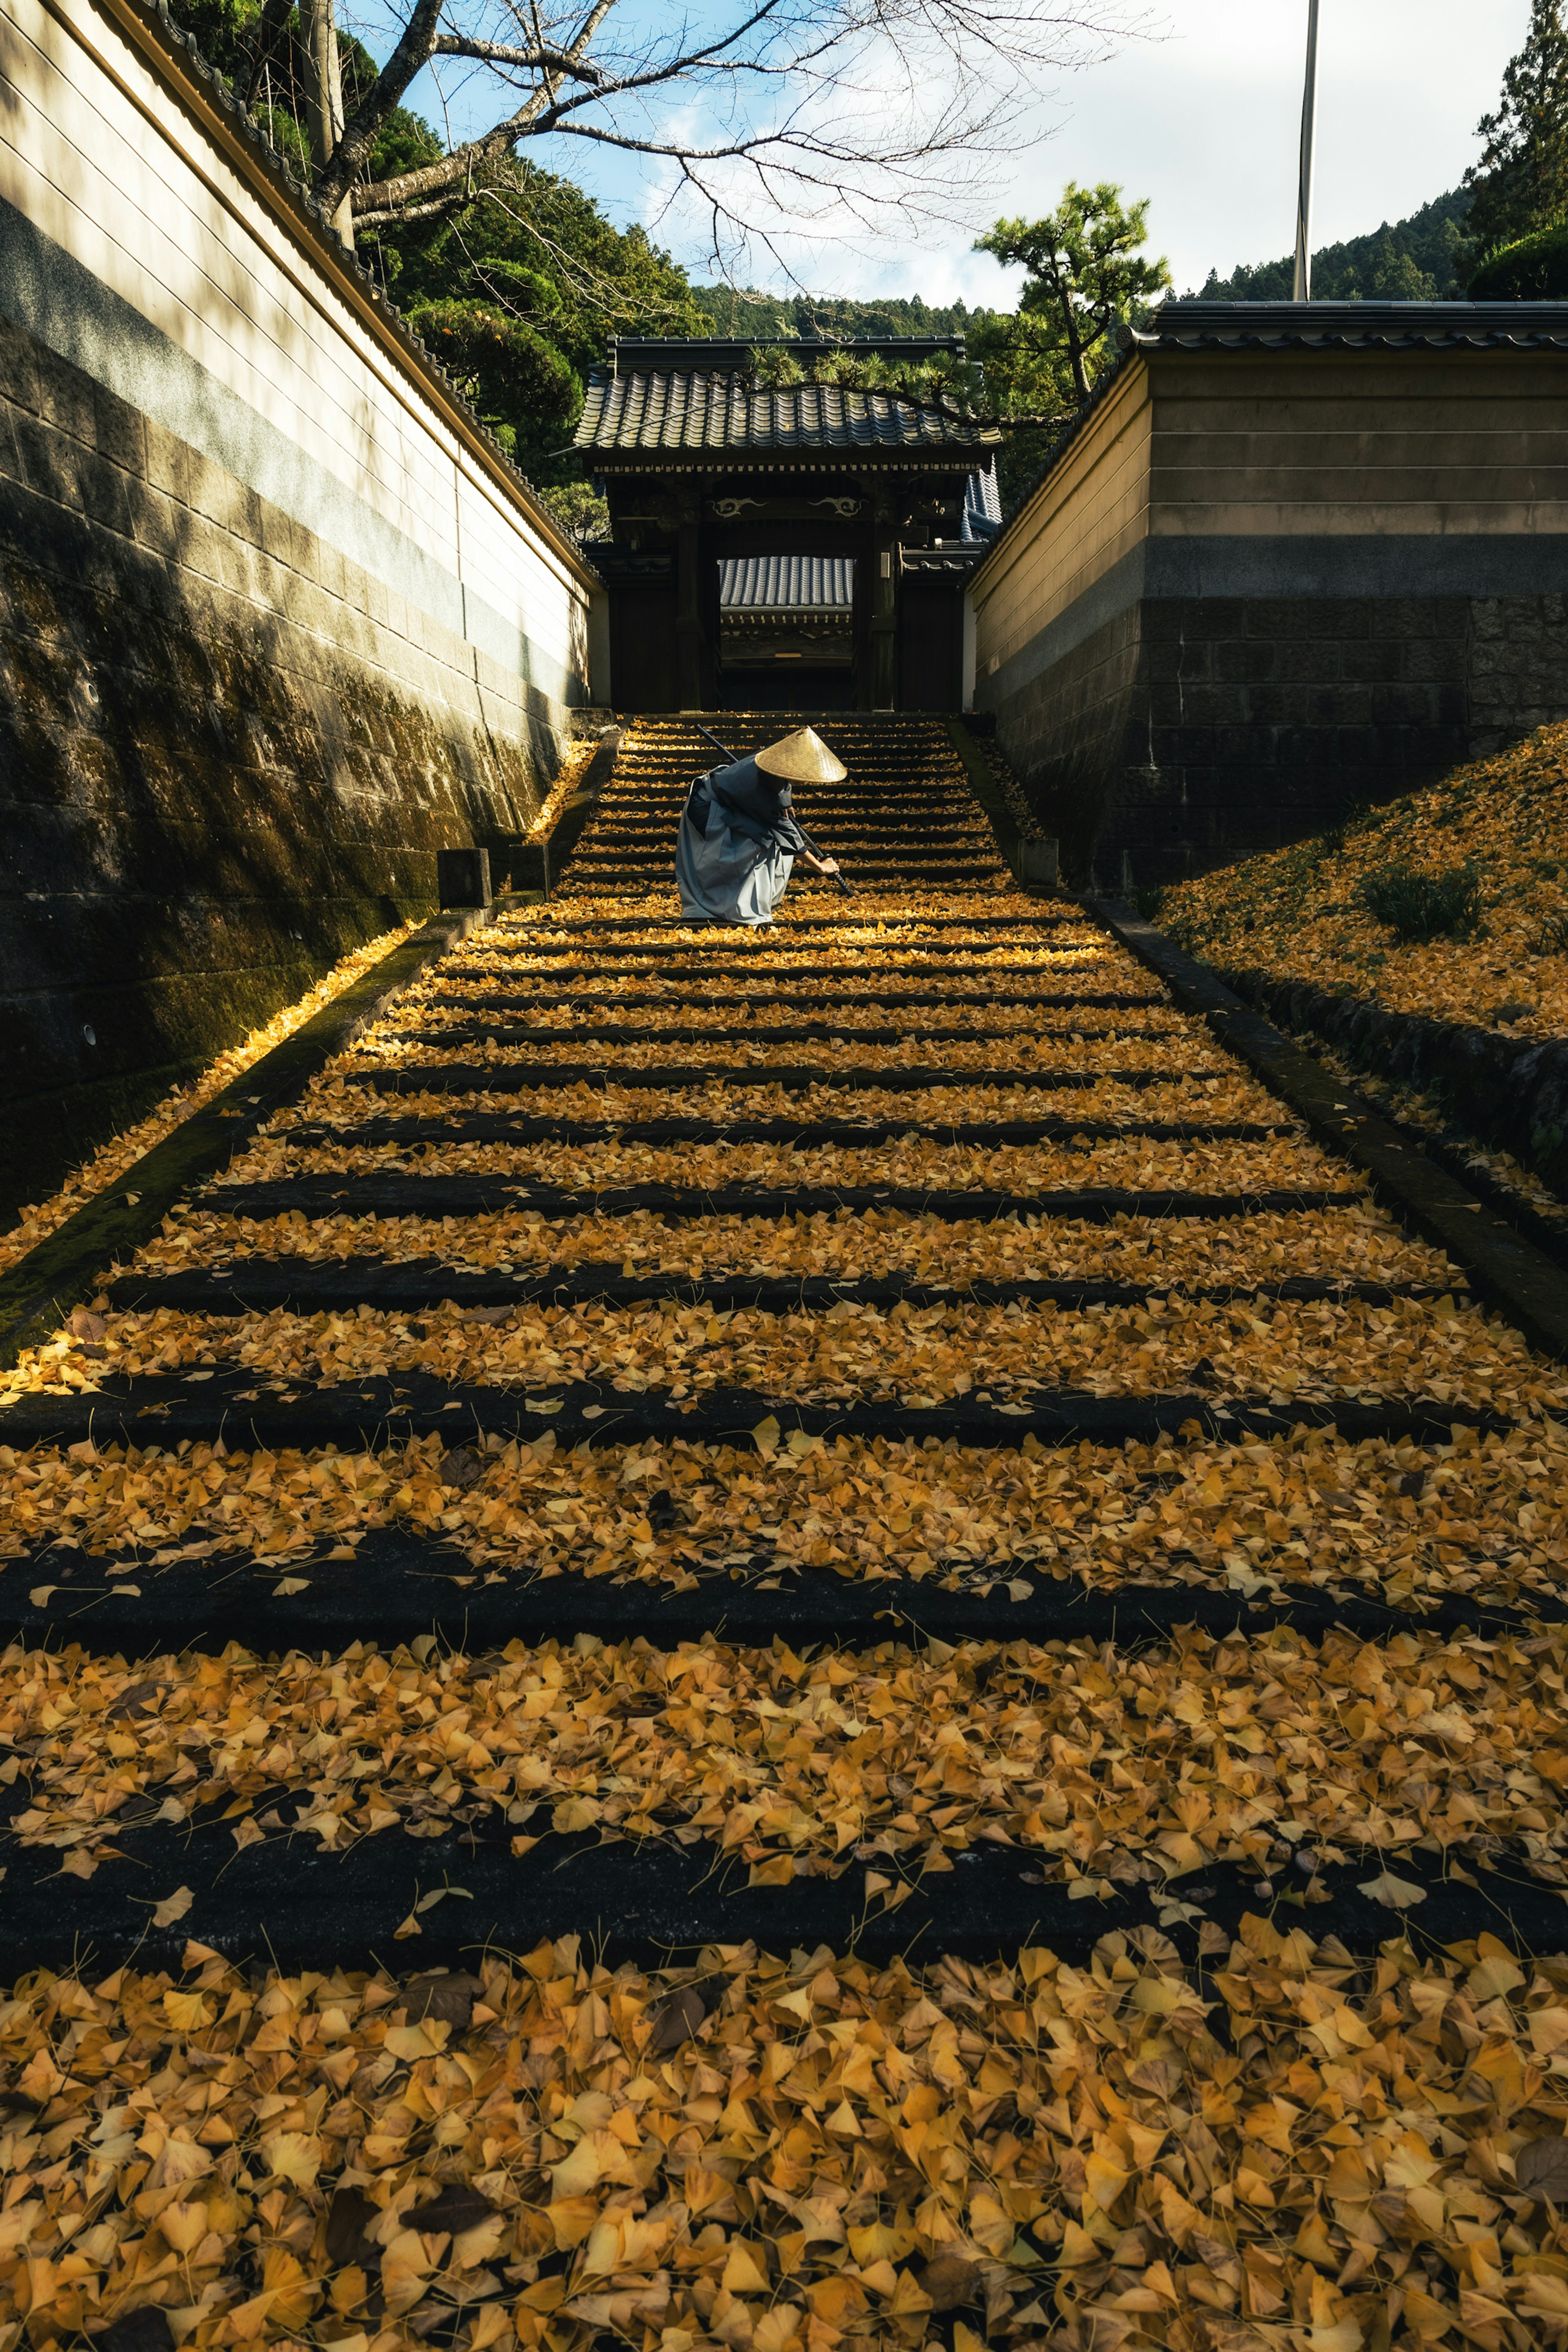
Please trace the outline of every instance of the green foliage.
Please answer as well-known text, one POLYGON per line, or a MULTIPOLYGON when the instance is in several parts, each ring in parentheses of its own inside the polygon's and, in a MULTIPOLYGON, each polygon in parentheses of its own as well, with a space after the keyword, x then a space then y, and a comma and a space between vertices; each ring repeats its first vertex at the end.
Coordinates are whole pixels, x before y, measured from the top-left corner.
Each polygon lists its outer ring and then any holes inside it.
POLYGON ((851 390, 896 392, 910 399, 972 411, 982 407, 986 391, 978 369, 954 353, 940 353, 919 362, 901 362, 873 353, 860 354, 828 342, 814 342, 789 347, 763 346, 752 352, 752 380, 760 389, 782 389, 804 383, 830 384, 851 390))
POLYGON ((1472 860, 1468 862, 1443 874, 1424 874, 1400 860, 1363 879, 1359 895, 1370 913, 1403 940, 1426 940, 1443 936, 1471 940, 1484 930, 1479 871, 1472 860))
POLYGON ((168 0, 169 15, 176 28, 194 37, 205 61, 232 82, 247 74, 256 20, 259 13, 258 0, 168 0))
MULTIPOLYGON (((303 36, 298 8, 291 7, 267 59, 267 73, 252 81, 262 11, 259 0, 168 0, 170 16, 177 27, 194 37, 206 62, 242 95, 249 88, 253 113, 298 175, 309 180, 311 172, 306 133, 303 36)), ((337 37, 345 107, 351 110, 379 77, 376 63, 363 44, 340 29, 337 37)), ((394 152, 399 136, 393 124, 411 125, 419 120, 398 109, 373 149, 373 169, 376 168, 389 133, 394 152)), ((426 125, 419 125, 437 156, 444 152, 426 125)))
POLYGON ((1152 924, 1157 924, 1165 893, 1161 887, 1148 887, 1135 890, 1133 902, 1137 912, 1143 920, 1152 924))
POLYGON ((609 537, 610 526, 608 503, 586 480, 545 488, 541 493, 542 500, 565 530, 581 542, 609 537))
POLYGON ((1047 352, 1060 351, 1079 397, 1087 397, 1090 387, 1089 359, 1107 337, 1136 317, 1149 297, 1171 286, 1167 262, 1144 260, 1139 249, 1146 243, 1148 200, 1123 206, 1119 187, 1107 182, 1087 190, 1068 182, 1056 212, 1039 221, 999 220, 973 249, 988 251, 1005 264, 1023 266, 1027 274, 1018 307, 1018 320, 1031 321, 1040 334, 1036 363, 1044 365, 1047 352))
POLYGON ((526 436, 542 425, 562 425, 581 411, 584 388, 561 352, 526 322, 474 299, 449 299, 416 302, 405 312, 410 325, 431 348, 449 375, 510 455, 516 456, 519 429, 526 436))
MULTIPOLYGON (((1455 259, 1462 247, 1470 198, 1463 190, 1445 194, 1398 223, 1317 251, 1312 257, 1311 290, 1317 299, 1443 299, 1458 295, 1455 259)), ((1293 259, 1288 256, 1273 262, 1237 268, 1225 279, 1213 271, 1200 292, 1205 300, 1289 300, 1293 290, 1293 259)))
POLYGON ((690 299, 700 324, 692 331, 744 341, 783 336, 806 340, 849 341, 860 339, 973 335, 976 325, 997 316, 983 309, 971 310, 962 301, 944 306, 929 306, 919 296, 867 301, 811 296, 778 297, 752 289, 739 289, 711 285, 691 288, 690 299))
MULTIPOLYGON (((470 199, 445 217, 360 233, 359 253, 519 464, 537 478, 576 484, 578 467, 566 446, 582 407, 584 378, 612 332, 696 333, 704 328, 682 271, 637 227, 618 233, 583 190, 510 157, 477 174, 470 199)), ((292 7, 255 92, 256 116, 300 178, 311 177, 304 108, 303 52, 298 9, 292 7)), ((251 79, 261 12, 259 0, 169 0, 174 23, 194 35, 208 61, 243 92, 251 79)), ((441 160, 447 149, 427 121, 400 106, 384 121, 367 162, 371 179, 384 181, 441 160)), ((344 100, 350 111, 377 79, 378 68, 363 45, 339 31, 344 100)))
POLYGON ((1474 300, 1531 300, 1568 297, 1568 226, 1560 226, 1534 233, 1494 251, 1471 272, 1467 291, 1474 300))
POLYGON ((441 142, 426 120, 401 107, 393 110, 382 125, 369 156, 369 173, 374 182, 393 177, 438 160, 445 152, 441 142))
POLYGON ((543 319, 560 316, 563 306, 560 289, 542 271, 529 268, 519 263, 491 256, 479 265, 479 273, 491 294, 526 314, 543 319))
MULTIPOLYGON (((575 484, 580 467, 568 445, 582 405, 584 381, 612 333, 683 334, 701 331, 684 274, 638 227, 618 232, 584 192, 528 163, 509 158, 477 179, 472 200, 447 218, 382 228, 361 236, 361 251, 427 341, 473 389, 474 404, 535 483, 575 484)), ((407 116, 408 170, 427 160, 418 135, 441 152, 427 126, 407 116)))
POLYGON ((1005 434, 996 456, 999 491, 1005 509, 1017 502, 1046 466, 1062 426, 1078 406, 1078 394, 1065 345, 1053 332, 1049 321, 1028 312, 1013 317, 991 313, 970 336, 970 353, 984 371, 987 406, 1003 419, 1039 418, 1045 421, 1036 427, 1016 423, 1005 434))
POLYGON ((1487 143, 1479 162, 1467 173, 1465 184, 1472 195, 1468 225, 1472 287, 1474 268, 1501 248, 1568 219, 1568 29, 1563 26, 1562 0, 1533 0, 1524 46, 1505 68, 1499 107, 1478 124, 1478 133, 1487 143))
POLYGON ((268 107, 258 100, 251 110, 278 152, 282 155, 297 179, 308 185, 312 169, 309 141, 300 121, 280 106, 268 107))

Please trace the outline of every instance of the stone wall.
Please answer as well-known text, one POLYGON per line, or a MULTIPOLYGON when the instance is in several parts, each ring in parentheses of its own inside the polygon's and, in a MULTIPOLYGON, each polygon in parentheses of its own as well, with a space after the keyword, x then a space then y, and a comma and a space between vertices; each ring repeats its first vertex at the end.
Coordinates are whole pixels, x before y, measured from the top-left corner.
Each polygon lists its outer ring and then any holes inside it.
POLYGON ((0 106, 0 1216, 46 1194, 71 1163, 302 991, 346 950, 435 904, 437 850, 524 831, 556 772, 573 705, 586 701, 591 576, 352 263, 278 178, 228 140, 159 22, 129 0, 84 0, 66 19, 28 0, 5 0, 0 62, 32 106, 0 106), (192 268, 215 287, 217 236, 226 239, 223 299, 184 280, 192 268))
MULTIPOLYGON (((1067 870, 1097 887, 1121 889, 1169 883, 1321 831, 1358 802, 1377 802, 1433 780, 1498 730, 1506 739, 1537 722, 1508 707, 1512 674, 1502 672, 1485 696, 1489 718, 1479 721, 1472 671, 1479 651, 1479 621, 1468 599, 1147 598, 1122 612, 996 707, 999 733, 1047 829, 1060 837, 1067 870)), ((1503 660, 1512 629, 1535 625, 1545 598, 1489 605, 1503 660)))
POLYGON ((1568 448, 1559 425, 1568 372, 1568 305, 1534 306, 1524 332, 1516 310, 1496 319, 1469 306, 1303 306, 1300 316, 1260 317, 1258 306, 1169 304, 981 562, 973 580, 978 711, 994 714, 999 740, 1073 880, 1104 890, 1158 887, 1313 835, 1361 803, 1394 797, 1568 713, 1568 448))

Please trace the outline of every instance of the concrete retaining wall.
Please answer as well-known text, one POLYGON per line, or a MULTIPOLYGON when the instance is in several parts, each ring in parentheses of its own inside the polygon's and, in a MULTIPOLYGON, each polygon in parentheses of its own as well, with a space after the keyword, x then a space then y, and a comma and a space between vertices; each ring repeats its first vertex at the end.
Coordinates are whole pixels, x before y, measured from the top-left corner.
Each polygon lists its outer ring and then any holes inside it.
POLYGON ((434 903, 436 851, 523 831, 556 772, 572 706, 588 701, 589 608, 597 583, 442 376, 158 16, 134 0, 0 0, 0 803, 6 838, 0 900, 0 1020, 5 1025, 0 1209, 39 1195, 66 1164, 301 990, 345 949, 434 903))
POLYGON ((1439 318, 1414 348, 1246 348, 1247 306, 1172 306, 1157 316, 1152 347, 1128 362, 975 572, 976 709, 994 712, 1000 740, 1074 878, 1104 889, 1165 884, 1310 835, 1360 800, 1377 802, 1431 781, 1458 761, 1485 754, 1568 710, 1568 438, 1560 421, 1568 370, 1568 307, 1552 304, 1563 347, 1516 348, 1489 326, 1468 346, 1439 318), (1243 348, 1173 349, 1184 308, 1234 311, 1243 348))

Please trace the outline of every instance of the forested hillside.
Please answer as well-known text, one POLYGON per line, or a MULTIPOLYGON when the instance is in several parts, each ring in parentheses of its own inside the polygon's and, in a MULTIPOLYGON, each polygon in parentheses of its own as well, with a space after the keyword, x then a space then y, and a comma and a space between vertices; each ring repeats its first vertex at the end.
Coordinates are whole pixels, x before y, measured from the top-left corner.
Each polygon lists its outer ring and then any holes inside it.
MULTIPOLYGON (((1463 299, 1455 267, 1456 251, 1461 246, 1471 196, 1460 188, 1438 196, 1406 218, 1347 241, 1321 247, 1312 256, 1311 293, 1314 299, 1422 300, 1463 299)), ((1290 299, 1293 292, 1293 260, 1288 256, 1275 261, 1237 267, 1224 279, 1213 269, 1200 291, 1205 299, 1257 301, 1290 299)))
POLYGON ((753 289, 736 289, 722 286, 701 286, 692 289, 692 298, 708 331, 720 335, 752 338, 791 336, 840 340, 868 337, 925 337, 966 334, 1003 314, 959 302, 931 307, 919 296, 864 301, 820 296, 779 297, 753 289))

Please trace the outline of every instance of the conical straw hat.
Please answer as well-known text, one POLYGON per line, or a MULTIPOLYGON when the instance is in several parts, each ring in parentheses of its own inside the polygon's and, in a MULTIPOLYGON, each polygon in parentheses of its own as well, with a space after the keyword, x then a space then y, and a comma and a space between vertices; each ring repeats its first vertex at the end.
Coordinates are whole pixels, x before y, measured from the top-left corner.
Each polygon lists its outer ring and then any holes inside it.
POLYGON ((794 782, 822 783, 842 781, 848 772, 813 729, 807 725, 754 754, 756 767, 768 774, 794 782))

